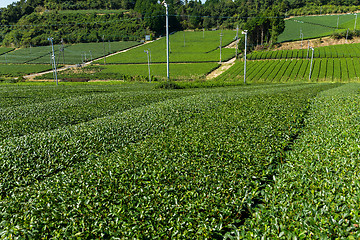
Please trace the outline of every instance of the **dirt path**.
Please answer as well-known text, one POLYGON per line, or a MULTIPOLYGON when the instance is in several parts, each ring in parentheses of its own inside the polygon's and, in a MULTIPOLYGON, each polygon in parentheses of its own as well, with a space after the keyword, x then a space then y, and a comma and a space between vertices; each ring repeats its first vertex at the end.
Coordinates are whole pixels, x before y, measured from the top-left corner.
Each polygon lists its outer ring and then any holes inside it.
POLYGON ((284 43, 279 44, 274 50, 281 50, 302 49, 307 49, 308 45, 308 41, 309 41, 310 46, 314 47, 318 47, 336 45, 347 44, 356 43, 360 43, 360 39, 359 37, 355 37, 352 39, 346 41, 346 39, 341 39, 337 40, 330 37, 325 37, 321 38, 313 39, 309 40, 305 40, 304 39, 302 44, 301 41, 297 41, 284 43))
POLYGON ((235 64, 236 59, 235 57, 226 62, 222 63, 221 62, 221 66, 210 73, 206 76, 206 79, 209 80, 215 78, 227 70, 233 65, 235 64))
MULTIPOLYGON (((139 47, 152 42, 154 41, 150 41, 143 44, 138 45, 124 50, 107 55, 82 64, 81 65, 82 67, 85 66, 89 65, 95 61, 101 60, 107 57, 113 56, 118 54, 123 53, 128 51, 139 47)), ((44 75, 53 72, 53 70, 49 70, 44 72, 32 74, 24 76, 23 76, 24 78, 30 80, 34 80, 35 77, 44 75)), ((75 68, 79 67, 78 63, 74 65, 67 65, 61 68, 57 69, 57 73, 58 72, 64 71, 68 69, 75 68)))

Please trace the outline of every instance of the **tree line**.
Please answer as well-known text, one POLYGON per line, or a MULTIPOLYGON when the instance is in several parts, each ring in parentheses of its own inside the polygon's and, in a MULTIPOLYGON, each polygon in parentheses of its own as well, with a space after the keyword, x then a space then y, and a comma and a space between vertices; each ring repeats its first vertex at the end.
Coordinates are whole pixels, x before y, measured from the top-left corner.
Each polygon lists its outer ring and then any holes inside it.
MULTIPOLYGON (((57 43, 62 39, 68 42, 90 42, 106 40, 142 40, 145 34, 156 36, 164 34, 165 30, 165 10, 158 0, 71 0, 65 1, 57 0, 22 0, 0 9, 0 44, 18 47, 32 45, 47 45, 47 38, 51 35, 57 43), (99 10, 116 10, 110 13, 103 13, 99 10), (88 10, 90 11, 71 11, 68 10, 88 10), (90 10, 98 10, 101 12, 95 12, 90 10)), ((265 46, 276 42, 278 35, 285 29, 284 18, 295 9, 304 8, 317 8, 321 5, 331 4, 340 6, 347 5, 355 5, 357 0, 318 0, 314 1, 304 0, 208 0, 204 3, 198 0, 166 0, 169 6, 170 24, 170 31, 175 31, 187 29, 217 29, 222 28, 233 29, 237 27, 249 30, 250 44, 265 46)))

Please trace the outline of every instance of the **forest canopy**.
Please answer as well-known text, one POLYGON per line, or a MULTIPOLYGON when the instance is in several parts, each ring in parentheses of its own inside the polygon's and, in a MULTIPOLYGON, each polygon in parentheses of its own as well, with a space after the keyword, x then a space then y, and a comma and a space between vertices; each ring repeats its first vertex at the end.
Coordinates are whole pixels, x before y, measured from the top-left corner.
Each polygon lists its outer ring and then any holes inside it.
MULTIPOLYGON (((165 31, 165 9, 158 0, 69 0, 65 1, 57 0, 21 0, 4 8, 0 8, 0 43, 4 45, 18 47, 41 45, 47 44, 47 38, 51 35, 58 44, 62 39, 67 42, 87 42, 129 40, 140 40, 149 34, 156 36, 163 35, 165 31)), ((339 9, 335 6, 351 6, 359 4, 357 0, 353 1, 347 0, 318 0, 314 1, 306 0, 207 0, 204 4, 197 0, 167 0, 169 10, 170 32, 187 29, 233 29, 237 26, 241 29, 247 28, 254 44, 272 43, 276 41, 277 37, 284 29, 284 18, 298 9, 306 9, 307 12, 318 11, 320 5, 330 5, 335 7, 323 9, 339 9)))

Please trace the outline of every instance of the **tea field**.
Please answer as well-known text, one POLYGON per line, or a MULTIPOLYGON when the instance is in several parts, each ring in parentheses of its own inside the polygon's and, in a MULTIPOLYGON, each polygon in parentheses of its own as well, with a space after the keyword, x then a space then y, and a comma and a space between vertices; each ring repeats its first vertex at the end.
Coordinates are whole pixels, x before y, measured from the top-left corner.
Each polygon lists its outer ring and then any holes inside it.
MULTIPOLYGON (((198 31, 190 32, 192 31, 177 32, 171 35, 169 39, 170 45, 170 62, 179 62, 183 63, 200 62, 220 62, 220 34, 223 33, 222 42, 222 60, 225 61, 235 56, 235 48, 223 48, 235 40, 236 31, 231 30, 217 31, 198 31)), ((151 50, 151 61, 154 63, 166 63, 166 42, 165 38, 161 38, 161 39, 134 49, 130 51, 112 56, 106 59, 106 64, 147 63, 147 56, 144 50, 151 50)), ((102 64, 102 60, 96 62, 102 64)))
POLYGON ((4 54, 13 50, 13 48, 1 47, 0 48, 0 55, 4 54))
MULTIPOLYGON (((359 81, 360 73, 360 44, 354 43, 352 44, 346 44, 318 47, 314 49, 314 58, 310 77, 310 71, 312 50, 302 49, 263 51, 255 51, 248 55, 247 74, 247 80, 250 82, 284 82, 303 81, 320 82, 324 81, 337 82, 359 81)), ((238 62, 216 79, 223 81, 227 79, 242 79, 244 70, 243 63, 238 62)))
MULTIPOLYGON (((170 36, 170 63, 177 63, 171 66, 171 76, 175 79, 198 79, 203 78, 210 72, 219 66, 218 61, 227 61, 235 56, 235 48, 227 48, 225 47, 235 40, 236 31, 230 30, 225 30, 221 31, 192 31, 176 32, 170 36), (220 34, 222 34, 222 47, 220 55, 220 34)), ((120 80, 129 79, 143 80, 148 79, 148 56, 144 51, 150 51, 151 70, 153 78, 162 79, 166 78, 166 46, 165 37, 139 46, 128 51, 104 58, 94 62, 95 65, 103 65, 100 74, 99 68, 94 72, 90 69, 70 71, 58 74, 61 79, 65 79, 85 78, 90 80, 95 79, 105 80, 114 79, 120 80)), ((109 54, 133 47, 140 44, 139 42, 126 42, 84 43, 69 45, 64 45, 63 52, 61 44, 54 46, 57 64, 61 65, 72 64, 78 64, 91 61, 109 54)), ((21 64, 51 64, 51 46, 43 46, 41 47, 31 47, 18 49, 5 54, 0 55, 0 63, 8 64, 8 71, 14 71, 10 63, 21 64)), ((52 79, 52 73, 44 76, 39 77, 39 79, 52 79)), ((0 77, 4 75, 0 71, 0 77)))
POLYGON ((58 87, 46 84, 0 85, 0 127, 2 134, 0 140, 0 218, 1 238, 224 238, 287 238, 295 236, 306 238, 335 237, 358 237, 358 193, 357 160, 359 156, 356 126, 360 85, 355 83, 342 85, 328 83, 272 84, 203 89, 169 90, 154 89, 153 84, 77 84, 61 83, 58 87))
MULTIPOLYGON (((281 60, 272 60, 248 61, 247 66, 247 76, 246 78, 248 82, 264 82, 268 83, 273 82, 302 82, 306 81, 315 82, 321 82, 325 81, 332 82, 341 82, 358 81, 360 76, 360 58, 325 58, 323 59, 314 59, 312 68, 311 77, 309 80, 311 61, 305 59, 281 60)), ((235 79, 239 80, 244 78, 244 65, 242 62, 238 62, 229 69, 229 70, 220 75, 217 79, 219 81, 227 81, 228 79, 235 80, 235 79)))
MULTIPOLYGON (((309 39, 322 37, 330 35, 335 32, 341 32, 345 31, 349 28, 350 30, 354 30, 355 22, 355 14, 343 14, 341 15, 325 15, 309 16, 293 17, 285 20, 285 29, 283 33, 278 37, 278 42, 286 42, 290 41, 301 40, 300 32, 303 32, 303 39, 309 39)), ((360 28, 360 26, 356 26, 356 30, 360 28)))
MULTIPOLYGON (((54 50, 57 62, 60 64, 77 64, 82 63, 86 60, 87 61, 101 57, 108 54, 126 49, 135 46, 140 42, 128 41, 127 42, 83 43, 68 45, 64 45, 64 52, 60 51, 63 45, 55 45, 54 50)), ((0 63, 4 64, 9 63, 22 64, 26 63, 33 64, 51 64, 51 58, 52 50, 50 45, 48 46, 34 47, 21 48, 11 52, 4 54, 0 55, 0 63)))
POLYGON ((244 238, 256 239, 261 237, 273 239, 277 238, 286 239, 297 237, 298 239, 319 238, 327 239, 336 238, 356 239, 360 238, 359 224, 360 220, 359 209, 359 159, 360 155, 358 142, 359 136, 359 84, 352 83, 323 92, 312 100, 311 110, 305 119, 303 132, 292 147, 286 154, 286 161, 277 169, 272 183, 263 188, 263 202, 250 214, 252 215, 239 230, 244 238))
POLYGON ((30 74, 35 73, 47 71, 52 69, 52 67, 49 63, 48 65, 44 64, 0 64, 0 77, 19 77, 30 74))
MULTIPOLYGON (((326 46, 318 47, 314 48, 314 58, 360 58, 360 43, 353 43, 351 44, 345 44, 326 46)), ((305 59, 311 58, 311 49, 309 52, 307 49, 307 42, 304 42, 304 49, 281 50, 269 51, 255 51, 248 55, 248 59, 252 60, 273 59, 302 59, 307 58, 305 59)))
MULTIPOLYGON (((146 64, 112 65, 109 64, 105 65, 93 65, 79 69, 71 69, 64 71, 58 73, 58 78, 62 81, 71 81, 72 79, 94 80, 110 80, 141 81, 149 81, 149 77, 148 65, 146 64)), ((218 63, 206 63, 179 63, 170 65, 170 75, 172 80, 185 80, 204 79, 206 75, 219 66, 218 63)), ((151 64, 150 69, 152 81, 165 80, 166 78, 166 64, 151 64)), ((53 77, 52 73, 37 77, 36 79, 52 79, 53 77)))

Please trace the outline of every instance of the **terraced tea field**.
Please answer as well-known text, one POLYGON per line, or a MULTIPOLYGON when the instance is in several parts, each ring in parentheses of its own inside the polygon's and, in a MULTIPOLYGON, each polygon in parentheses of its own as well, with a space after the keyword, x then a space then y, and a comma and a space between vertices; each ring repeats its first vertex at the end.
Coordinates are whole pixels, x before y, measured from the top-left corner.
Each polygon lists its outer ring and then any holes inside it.
POLYGON ((23 65, 13 64, 0 64, 0 77, 20 77, 29 74, 47 71, 52 69, 52 66, 48 64, 49 65, 41 64, 27 64, 23 65))
MULTIPOLYGON (((307 16, 296 17, 290 18, 285 20, 285 29, 283 33, 278 37, 278 42, 285 42, 290 41, 301 40, 300 32, 304 33, 303 34, 303 38, 306 39, 317 38, 327 36, 333 33, 338 31, 342 32, 349 28, 350 30, 354 30, 355 22, 355 14, 345 14, 341 15, 329 15, 307 16)), ((360 25, 356 27, 359 29, 360 25)))
MULTIPOLYGON (((346 58, 336 59, 326 58, 324 59, 314 59, 311 77, 309 80, 310 70, 310 60, 301 59, 297 60, 271 60, 249 61, 247 65, 247 82, 293 82, 300 81, 298 82, 310 81, 315 82, 330 81, 341 82, 358 81, 360 77, 360 58, 346 58)), ((218 81, 222 81, 238 79, 239 80, 243 79, 244 69, 244 65, 241 61, 237 63, 217 78, 218 81)))
MULTIPOLYGON (((315 48, 314 53, 314 59, 310 75, 311 58, 312 50, 302 49, 267 51, 262 51, 254 52, 248 55, 247 74, 247 81, 252 82, 286 82, 303 81, 320 82, 324 81, 337 82, 359 81, 360 75, 360 44, 348 44, 327 46, 315 48)), ((243 79, 244 69, 242 62, 238 62, 216 79, 220 81, 226 81, 227 79, 236 80, 243 79)))
MULTIPOLYGON (((233 42, 236 35, 236 31, 230 30, 223 31, 192 31, 178 32, 170 36, 170 62, 175 64, 171 66, 171 76, 175 79, 196 79, 203 78, 214 69, 219 66, 220 56, 222 61, 227 61, 235 56, 235 48, 226 48, 226 46, 233 42), (221 32, 222 34, 222 43, 221 56, 219 47, 221 32)), ((141 80, 148 78, 147 55, 144 51, 150 51, 152 65, 151 70, 153 77, 158 79, 162 79, 166 77, 166 50, 165 38, 157 40, 130 50, 126 52, 107 57, 97 61, 93 64, 104 65, 101 73, 98 71, 87 74, 87 69, 73 71, 69 71, 63 74, 59 74, 59 78, 79 78, 107 80, 112 79, 122 80, 123 79, 134 78, 141 80)), ((56 59, 58 64, 76 64, 90 61, 108 54, 132 47, 138 45, 138 42, 107 42, 103 43, 86 43, 70 45, 65 45, 64 51, 61 51, 61 45, 55 45, 56 59)), ((51 64, 51 46, 40 47, 24 48, 13 51, 6 54, 0 55, 0 63, 4 63, 51 64)), ((52 79, 52 74, 40 77, 40 79, 52 79)))
MULTIPOLYGON (((106 80, 145 81, 149 81, 148 64, 114 65, 108 64, 99 66, 94 65, 80 69, 68 70, 59 73, 57 77, 63 81, 68 81, 72 79, 99 80, 106 80)), ((183 63, 171 64, 170 70, 171 72, 171 80, 185 80, 204 79, 206 75, 218 67, 218 63, 206 63, 183 63)), ((166 80, 166 64, 151 64, 150 68, 152 80, 166 80)), ((52 72, 38 77, 35 79, 52 79, 53 77, 52 72)))
MULTIPOLYGON (((314 54, 314 58, 360 58, 360 43, 354 43, 352 44, 344 44, 328 46, 324 46, 315 48, 314 54)), ((311 57, 311 49, 309 52, 307 49, 307 45, 304 41, 304 49, 281 50, 271 51, 262 51, 254 52, 248 55, 248 60, 279 59, 302 59, 306 58, 307 59, 311 57)))
POLYGON ((0 55, 4 54, 13 50, 13 48, 1 47, 0 48, 0 55))
MULTIPOLYGON (((91 43, 84 43, 69 45, 64 45, 64 52, 60 51, 63 45, 55 45, 54 48, 56 59, 60 64, 77 64, 81 63, 86 60, 89 61, 92 59, 95 59, 111 53, 123 50, 139 44, 139 42, 127 41, 129 42, 119 42, 91 43)), ((31 64, 50 64, 52 51, 51 46, 42 46, 40 47, 31 47, 18 49, 5 54, 0 55, 0 63, 9 63, 22 64, 26 63, 31 64)))
POLYGON ((253 239, 258 238, 328 238, 335 237, 360 238, 357 197, 360 193, 357 161, 359 157, 357 122, 358 122, 360 84, 303 83, 299 84, 273 84, 205 89, 171 90, 154 89, 152 84, 78 85, 62 83, 59 87, 48 85, 0 85, 0 127, 2 134, 0 138, 0 213, 1 238, 221 238, 225 237, 253 239))
MULTIPOLYGON (((220 52, 219 48, 220 44, 220 37, 221 31, 206 31, 204 32, 200 31, 190 32, 187 31, 183 32, 177 32, 174 34, 170 35, 170 62, 216 62, 220 61, 220 52)), ((113 56, 106 59, 106 63, 111 64, 145 63, 147 63, 147 56, 144 52, 144 50, 151 50, 151 61, 154 63, 166 63, 166 44, 165 37, 161 39, 124 53, 113 56)), ((236 31, 228 30, 223 30, 222 48, 222 60, 225 61, 235 56, 235 48, 223 48, 233 41, 236 35, 236 31)), ((97 61, 101 64, 104 61, 97 61)))

